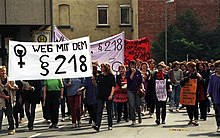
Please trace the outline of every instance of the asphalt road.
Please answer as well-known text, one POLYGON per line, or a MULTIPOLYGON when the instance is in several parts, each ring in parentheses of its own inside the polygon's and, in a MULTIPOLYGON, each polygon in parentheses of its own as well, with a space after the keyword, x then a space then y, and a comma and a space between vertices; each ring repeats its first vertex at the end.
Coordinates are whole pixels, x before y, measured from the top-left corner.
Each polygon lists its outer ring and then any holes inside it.
POLYGON ((188 117, 185 110, 180 110, 179 114, 177 112, 171 113, 167 110, 167 117, 166 124, 160 125, 159 126, 155 124, 155 114, 153 118, 149 118, 149 115, 143 116, 143 122, 134 126, 130 126, 131 122, 126 122, 122 120, 118 125, 116 122, 116 120, 114 120, 113 130, 108 130, 107 123, 107 118, 104 114, 100 132, 96 132, 88 123, 89 122, 88 117, 83 117, 81 127, 75 128, 71 128, 71 121, 66 118, 65 122, 59 122, 59 129, 49 129, 49 124, 43 124, 42 112, 40 111, 37 112, 33 131, 29 131, 27 127, 27 122, 26 120, 20 125, 18 129, 16 129, 16 134, 11 136, 7 135, 7 121, 8 120, 4 119, 3 124, 3 130, 0 134, 0 137, 5 138, 11 138, 9 137, 18 138, 24 138, 28 137, 32 138, 36 137, 37 138, 66 138, 70 137, 85 138, 83 137, 90 138, 149 138, 183 138, 187 137, 192 138, 203 137, 220 138, 220 132, 216 132, 216 127, 215 118, 213 114, 213 109, 208 115, 207 121, 199 121, 199 126, 187 125, 188 121, 188 117))

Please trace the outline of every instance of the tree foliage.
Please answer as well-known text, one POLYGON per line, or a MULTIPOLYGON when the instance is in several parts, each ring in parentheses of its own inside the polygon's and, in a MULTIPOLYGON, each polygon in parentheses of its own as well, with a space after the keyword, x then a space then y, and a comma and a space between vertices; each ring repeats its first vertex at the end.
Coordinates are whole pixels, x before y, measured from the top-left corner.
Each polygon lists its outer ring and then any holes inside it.
MULTIPOLYGON (((167 34, 168 42, 168 52, 167 50, 168 56, 168 62, 172 62, 176 60, 183 61, 183 60, 187 60, 187 54, 189 58, 190 59, 196 59, 196 58, 201 60, 220 59, 220 26, 216 28, 216 30, 212 32, 201 32, 201 23, 199 19, 198 20, 194 13, 193 12, 188 10, 183 15, 179 16, 177 16, 176 24, 174 25, 168 26, 168 36, 167 34)), ((165 33, 163 30, 158 36, 158 40, 152 44, 152 48, 151 50, 155 59, 158 61, 161 61, 165 59, 165 33)))

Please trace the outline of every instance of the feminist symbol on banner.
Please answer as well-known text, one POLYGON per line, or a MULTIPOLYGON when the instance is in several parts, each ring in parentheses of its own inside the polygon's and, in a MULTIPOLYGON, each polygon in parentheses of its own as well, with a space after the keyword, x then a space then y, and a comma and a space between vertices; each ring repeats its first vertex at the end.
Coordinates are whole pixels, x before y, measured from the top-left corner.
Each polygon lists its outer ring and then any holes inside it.
POLYGON ((23 45, 19 44, 14 47, 14 52, 17 57, 19 57, 20 61, 19 60, 18 65, 20 65, 20 69, 21 67, 22 69, 24 64, 25 66, 25 62, 22 61, 22 56, 23 58, 26 54, 26 49, 23 45))

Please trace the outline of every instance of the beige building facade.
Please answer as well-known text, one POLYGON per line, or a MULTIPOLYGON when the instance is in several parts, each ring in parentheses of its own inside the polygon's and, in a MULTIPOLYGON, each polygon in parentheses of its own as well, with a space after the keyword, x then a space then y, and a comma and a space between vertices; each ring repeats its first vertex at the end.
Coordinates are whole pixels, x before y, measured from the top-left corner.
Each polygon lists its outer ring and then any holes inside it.
MULTIPOLYGON (((133 34, 137 34, 136 30, 133 25, 135 24, 137 28, 138 23, 133 20, 137 19, 137 9, 133 9, 135 4, 138 3, 133 0, 53 0, 53 8, 54 24, 59 28, 62 33, 70 39, 76 38, 84 36, 90 36, 91 42, 99 40, 124 31, 125 33, 125 38, 130 39, 138 37, 133 34), (135 16, 132 15, 135 13, 135 16)), ((137 8, 136 4, 135 8, 137 8)))

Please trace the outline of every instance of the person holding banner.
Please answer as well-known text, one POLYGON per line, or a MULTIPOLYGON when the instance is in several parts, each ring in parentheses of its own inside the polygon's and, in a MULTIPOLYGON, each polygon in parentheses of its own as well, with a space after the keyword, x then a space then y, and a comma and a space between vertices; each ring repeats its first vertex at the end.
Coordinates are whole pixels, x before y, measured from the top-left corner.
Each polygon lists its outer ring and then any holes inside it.
POLYGON ((29 130, 33 130, 33 127, 35 116, 36 103, 37 104, 41 103, 40 102, 40 93, 42 86, 41 88, 41 84, 40 80, 28 80, 26 81, 21 81, 22 85, 23 85, 22 88, 23 90, 22 99, 24 103, 25 107, 25 111, 28 121, 28 128, 29 130))
POLYGON ((211 75, 210 80, 208 86, 207 93, 207 97, 211 97, 213 101, 215 113, 216 122, 217 126, 217 132, 220 132, 220 60, 217 60, 214 65, 215 67, 216 72, 215 73, 211 75))
POLYGON ((65 79, 64 82, 65 86, 66 84, 67 92, 67 96, 70 107, 70 109, 72 120, 72 128, 78 127, 76 126, 76 122, 77 120, 77 124, 79 128, 80 126, 80 121, 81 117, 80 119, 81 113, 81 96, 84 89, 83 84, 83 79, 77 78, 72 78, 68 79, 65 79))
POLYGON ((108 123, 108 130, 112 130, 113 121, 112 120, 112 103, 114 91, 115 83, 115 79, 110 67, 109 64, 105 63, 103 63, 102 62, 101 67, 102 74, 99 74, 96 80, 95 84, 98 88, 98 101, 97 118, 96 122, 93 126, 93 130, 94 129, 98 132, 100 128, 102 117, 104 106, 105 102, 106 103, 108 123))
MULTIPOLYGON (((187 81, 188 83, 190 79, 195 80, 195 85, 196 89, 195 96, 195 100, 191 101, 188 105, 186 105, 187 112, 190 120, 188 124, 188 125, 195 124, 193 125, 197 126, 199 125, 198 120, 198 103, 199 97, 198 84, 199 82, 203 81, 203 79, 201 75, 196 71, 196 63, 195 63, 191 61, 187 63, 187 71, 185 75, 184 76, 184 80, 181 82, 183 87, 187 81), (193 120, 194 117, 194 122, 193 120)), ((182 97, 183 99, 183 96, 182 97)))
MULTIPOLYGON (((13 106, 16 99, 15 100, 16 94, 16 90, 18 90, 18 88, 13 81, 9 81, 6 72, 6 68, 5 66, 1 66, 0 71, 0 97, 3 98, 4 102, 3 100, 2 107, 5 107, 5 113, 7 117, 9 126, 8 131, 9 131, 8 134, 10 135, 14 135, 15 133, 14 123, 13 112, 13 106)), ((3 114, 3 110, 1 110, 1 119, 2 121, 3 114)), ((2 123, 1 121, 0 123, 2 123)))
POLYGON ((44 80, 44 90, 43 94, 44 104, 48 108, 49 114, 51 118, 52 125, 48 128, 58 128, 57 123, 58 125, 59 108, 60 99, 63 99, 63 87, 64 87, 63 83, 61 79, 53 79, 49 80, 44 80))
POLYGON ((166 65, 159 63, 157 66, 158 71, 156 72, 154 77, 155 79, 155 84, 156 100, 156 121, 155 121, 158 126, 160 123, 160 117, 161 115, 162 123, 163 124, 165 124, 166 114, 166 109, 167 95, 167 91, 170 92, 172 92, 172 88, 170 80, 168 79, 168 75, 164 73, 164 69, 166 65), (162 113, 160 113, 161 107, 162 109, 162 113))
POLYGON ((141 99, 140 95, 137 94, 138 89, 143 89, 145 91, 143 82, 143 78, 140 71, 139 70, 136 66, 136 62, 133 60, 131 60, 128 65, 128 71, 126 72, 127 86, 128 95, 129 103, 130 114, 130 118, 132 121, 132 126, 136 124, 136 111, 138 115, 138 123, 140 123, 142 122, 140 106, 141 104, 141 99))
POLYGON ((92 120, 94 124, 95 123, 97 118, 97 98, 98 90, 96 86, 95 87, 96 81, 96 77, 97 79, 98 73, 97 66, 93 64, 93 76, 91 77, 86 77, 85 80, 84 85, 86 90, 85 94, 86 100, 87 106, 88 104, 88 108, 89 118, 90 116, 89 124, 92 124, 92 120))

